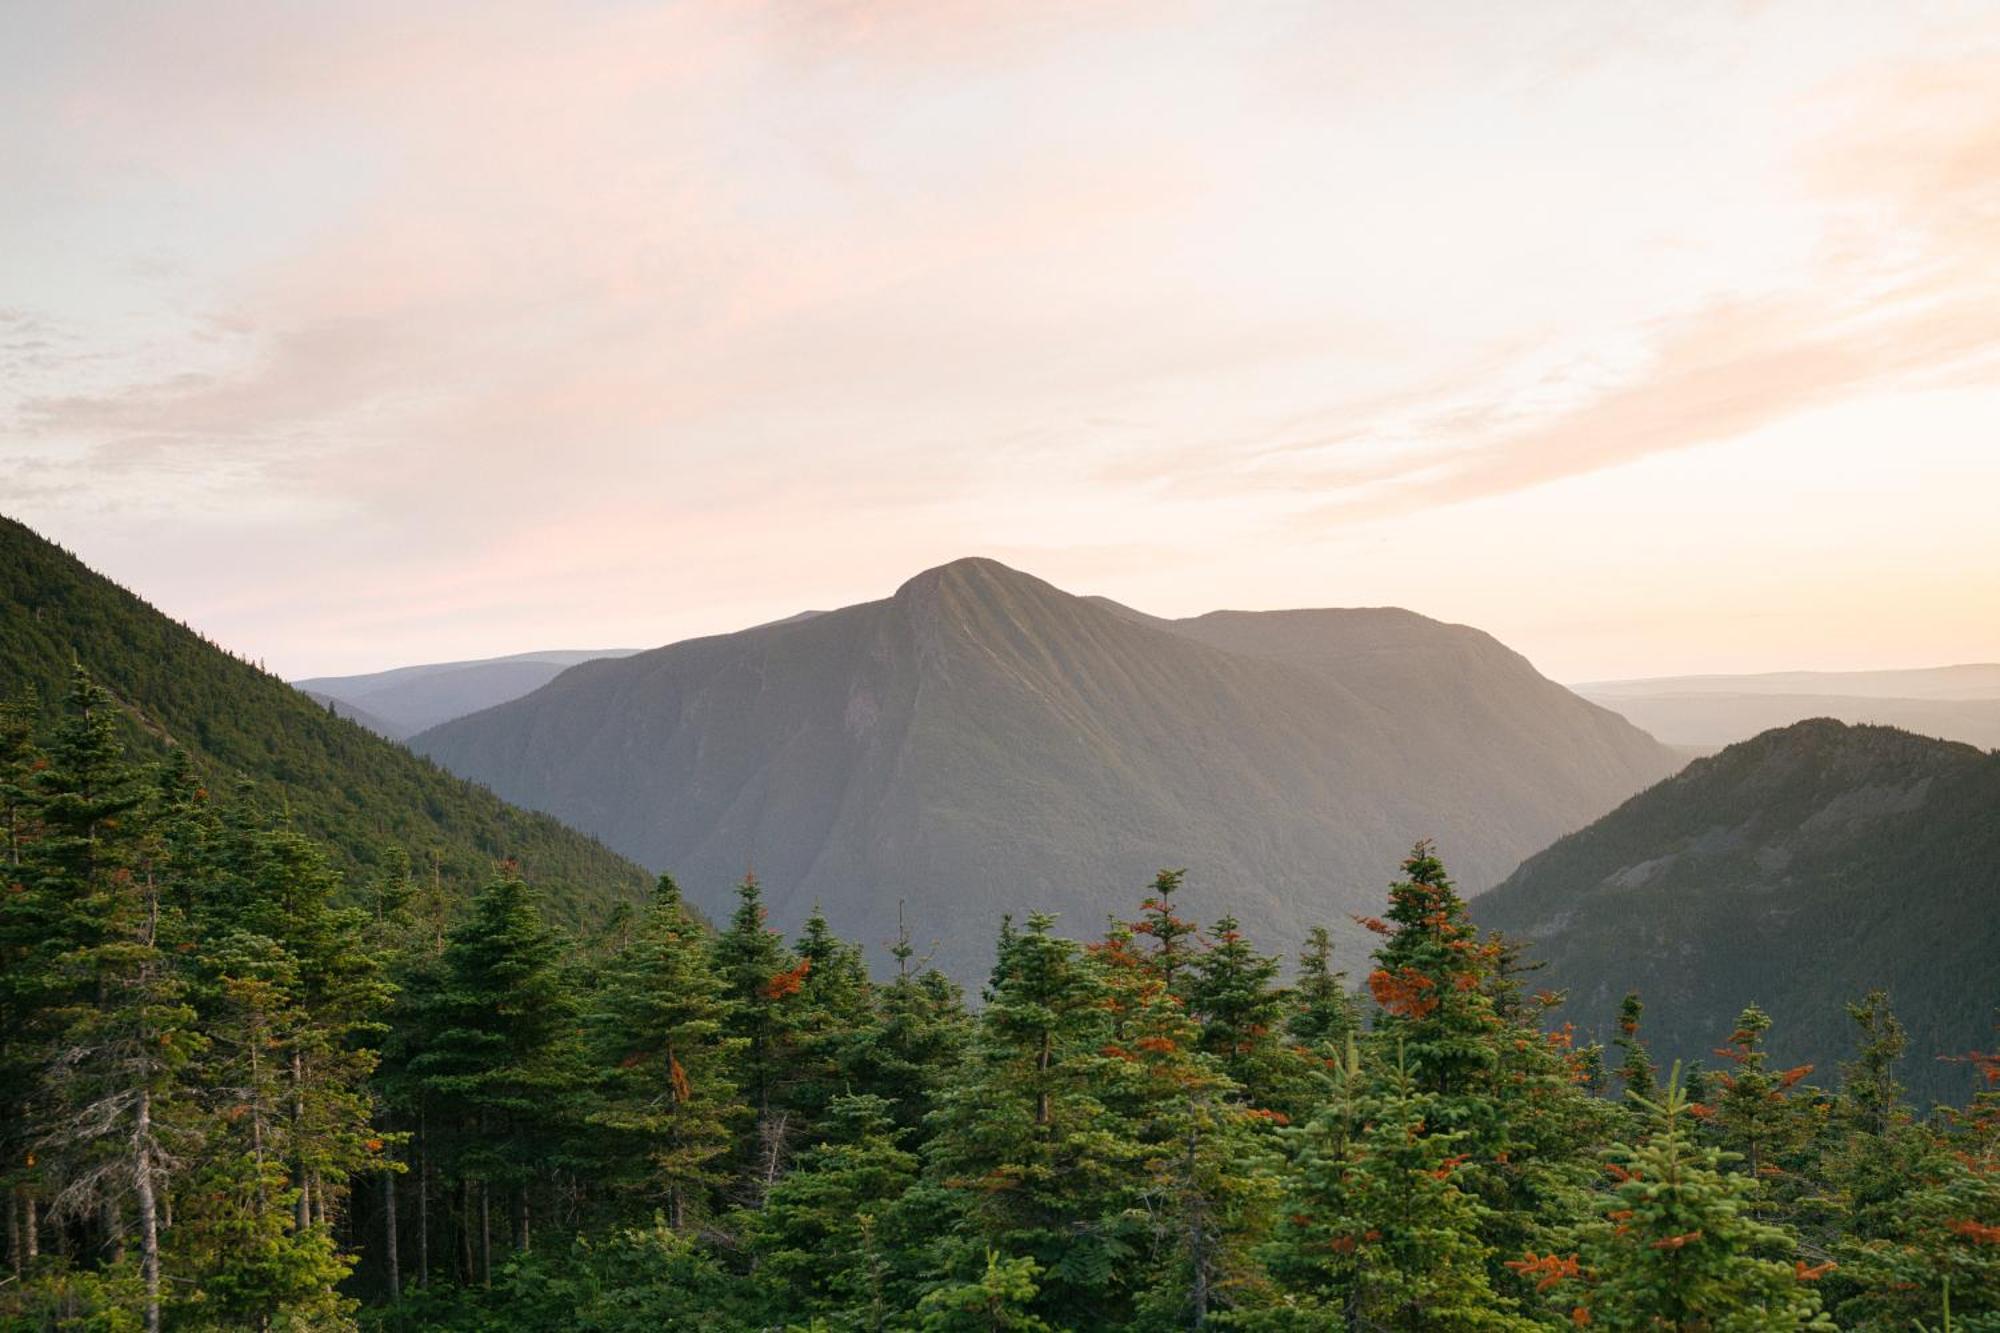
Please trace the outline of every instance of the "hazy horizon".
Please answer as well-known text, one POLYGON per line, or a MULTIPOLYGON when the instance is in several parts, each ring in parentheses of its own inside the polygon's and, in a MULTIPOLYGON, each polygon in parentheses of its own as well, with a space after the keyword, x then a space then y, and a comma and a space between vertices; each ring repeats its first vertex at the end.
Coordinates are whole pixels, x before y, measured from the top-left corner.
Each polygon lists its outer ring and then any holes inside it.
POLYGON ((12 6, 0 24, 0 507, 230 648, 295 678, 600 643, 648 646, 884 596, 918 570, 973 553, 1167 617, 1233 608, 1393 605, 1489 631, 1558 681, 2000 661, 2000 14, 1987 6, 1605 5, 1045 4, 604 4, 12 6))

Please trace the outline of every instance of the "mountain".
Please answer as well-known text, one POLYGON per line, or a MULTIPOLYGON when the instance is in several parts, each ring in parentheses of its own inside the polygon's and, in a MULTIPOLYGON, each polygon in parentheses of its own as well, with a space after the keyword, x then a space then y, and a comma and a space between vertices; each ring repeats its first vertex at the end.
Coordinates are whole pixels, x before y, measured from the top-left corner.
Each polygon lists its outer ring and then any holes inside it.
POLYGON ((720 912, 732 881, 754 865, 779 923, 794 925, 818 899, 837 930, 872 944, 892 936, 901 899, 919 938, 938 937, 938 961, 967 977, 984 965, 1000 913, 1049 907, 1081 931, 1133 909, 1139 890, 1161 866, 1190 866, 1189 909, 1210 919, 1232 911, 1266 947, 1291 950, 1314 923, 1354 934, 1349 912, 1378 910, 1387 879, 1414 839, 1433 835, 1469 887, 1490 885, 1527 854, 1673 770, 1675 757, 1625 721, 1572 695, 1483 633, 1394 610, 1225 613, 1172 622, 1066 592, 992 561, 973 559, 920 573, 887 599, 572 668, 533 694, 419 734, 410 744, 451 769, 598 836, 634 860, 674 872, 701 907, 720 912))
POLYGON ((1785 672, 1754 675, 1677 677, 1584 683, 1572 687, 1584 697, 1620 713, 1667 744, 1711 750, 1810 717, 1829 717, 1854 724, 1880 724, 1987 748, 2000 747, 2000 664, 1972 664, 1926 669, 1856 672, 1785 672))
POLYGON ((336 700, 337 710, 384 736, 399 740, 451 719, 503 703, 535 690, 572 665, 597 658, 631 655, 634 649, 560 650, 524 653, 499 658, 416 665, 357 675, 307 678, 293 684, 315 698, 336 700))
POLYGON ((339 716, 354 722, 379 735, 392 739, 401 739, 404 734, 380 717, 343 700, 312 690, 300 690, 306 696, 339 716))
POLYGON ((0 518, 0 699, 32 692, 50 711, 59 703, 74 661, 81 661, 126 710, 129 738, 142 748, 181 744, 213 781, 249 777, 264 800, 285 809, 296 828, 331 845, 349 870, 365 873, 378 865, 387 845, 400 845, 416 860, 466 892, 489 875, 497 859, 513 858, 566 919, 587 920, 644 888, 645 873, 581 833, 517 808, 337 715, 280 680, 218 647, 82 565, 76 558, 11 519, 0 518))
POLYGON ((1638 989, 1647 1003, 1646 1028, 1657 1057, 1697 1059, 1722 1043, 1744 1005, 1759 1003, 1774 1017, 1773 1047, 1788 1064, 1811 1060, 1829 1080, 1851 1037, 1843 1005, 1884 986, 1913 1037, 1904 1077, 1913 1087, 1939 1096, 1969 1091, 1966 1070, 1935 1058, 1991 1046, 2000 978, 2000 755, 1888 728, 1814 719, 1771 731, 1702 760, 1537 855, 1472 905, 1479 923, 1530 940, 1532 955, 1547 961, 1546 985, 1570 992, 1565 1013, 1586 1031, 1603 1036, 1626 989, 1638 989))

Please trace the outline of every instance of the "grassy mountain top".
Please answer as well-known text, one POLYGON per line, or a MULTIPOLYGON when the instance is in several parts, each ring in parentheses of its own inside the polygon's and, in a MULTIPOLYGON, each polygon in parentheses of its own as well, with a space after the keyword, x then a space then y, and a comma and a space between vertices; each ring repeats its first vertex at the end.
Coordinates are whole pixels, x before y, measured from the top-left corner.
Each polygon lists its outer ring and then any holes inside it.
POLYGON ((0 516, 0 698, 33 692, 48 710, 58 703, 73 661, 81 661, 126 709, 131 739, 141 747, 185 746, 212 782, 251 778, 265 801, 283 806, 298 829, 334 846, 352 871, 365 874, 379 863, 386 846, 403 846, 420 867, 435 864, 441 877, 467 889, 486 878, 496 861, 510 858, 547 891, 551 904, 569 919, 586 919, 643 888, 645 874, 598 843, 544 816, 527 812, 338 716, 288 684, 223 650, 98 574, 18 522, 0 516))

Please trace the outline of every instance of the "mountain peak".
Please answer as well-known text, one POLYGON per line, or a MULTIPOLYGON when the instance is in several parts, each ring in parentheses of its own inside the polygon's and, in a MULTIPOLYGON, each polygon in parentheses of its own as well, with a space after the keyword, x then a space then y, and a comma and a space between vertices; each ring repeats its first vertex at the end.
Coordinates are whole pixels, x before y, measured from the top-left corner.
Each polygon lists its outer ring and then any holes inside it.
POLYGON ((892 601, 919 615, 951 609, 961 612, 993 611, 1026 603, 1046 603, 1056 600, 1073 600, 1070 595, 1041 579, 987 557, 965 557, 922 571, 899 586, 892 601))
POLYGON ((1022 582, 1048 586, 1043 581, 990 557, 980 556, 965 556, 926 569, 906 580, 897 590, 898 597, 912 590, 944 584, 969 584, 1022 582))

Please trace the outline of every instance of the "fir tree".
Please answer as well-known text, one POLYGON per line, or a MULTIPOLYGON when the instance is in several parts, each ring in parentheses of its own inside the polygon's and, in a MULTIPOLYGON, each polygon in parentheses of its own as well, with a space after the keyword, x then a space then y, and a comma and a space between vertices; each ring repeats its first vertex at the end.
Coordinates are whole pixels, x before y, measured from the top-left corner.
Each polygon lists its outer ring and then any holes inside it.
POLYGON ((1615 1183, 1601 1220, 1584 1229, 1580 1253, 1567 1263, 1559 1256, 1529 1254, 1517 1263, 1557 1293, 1559 1305, 1574 1299, 1592 1322, 1614 1328, 1677 1330, 1681 1333, 1775 1333, 1790 1329, 1832 1329, 1811 1283, 1824 1274, 1794 1259, 1795 1239, 1782 1228, 1755 1219, 1750 1206, 1758 1185, 1753 1177, 1725 1171, 1730 1154, 1696 1143, 1689 1130, 1689 1106, 1676 1069, 1659 1101, 1638 1104, 1647 1117, 1647 1136, 1638 1146, 1614 1145, 1607 1153, 1607 1168, 1615 1183))
POLYGON ((450 934, 433 986, 415 996, 419 1034, 407 1066, 446 1149, 446 1169, 465 1190, 461 1270, 468 1281, 491 1282, 494 1196, 500 1195, 503 1228, 508 1192, 514 1195, 517 1246, 528 1245, 529 1189, 564 1139, 577 1087, 575 1040, 578 1004, 561 965, 562 942, 541 918, 532 891, 517 876, 502 873, 474 899, 469 917, 450 934))
POLYGON ((1640 1022, 1643 1012, 1643 1004, 1637 992, 1629 992, 1621 1002, 1617 1026, 1619 1034, 1614 1043, 1623 1055, 1617 1071, 1625 1092, 1643 1102, 1653 1101, 1657 1095, 1657 1068, 1640 1036, 1640 1022))
POLYGON ((47 1037, 39 1152, 55 1182, 51 1219, 101 1217, 117 1246, 128 1210, 137 1224, 144 1327, 157 1333, 163 1310, 161 1233, 167 1196, 195 1112, 185 1070, 203 1045, 176 950, 187 938, 186 921, 161 896, 155 843, 145 826, 145 788, 122 756, 109 697, 79 667, 73 678, 65 714, 47 749, 48 764, 34 776, 35 814, 44 831, 26 868, 35 880, 33 906, 49 929, 42 942, 39 996, 47 1037))
POLYGON ((1103 1050, 1113 1036, 1102 971, 1088 963, 1075 944, 1052 935, 1053 918, 1037 912, 1007 943, 979 1027, 957 1077, 934 1114, 928 1166, 962 1217, 940 1261, 961 1271, 991 1250, 1040 1267, 1036 1312, 1064 1326, 1107 1325, 1125 1317, 1131 1297, 1128 1265, 1138 1252, 1142 1227, 1128 1212, 1136 1192, 1135 1168, 1142 1155, 1128 1128, 1107 1112, 1101 1093, 1123 1074, 1118 1057, 1103 1050))
POLYGON ((635 922, 630 942, 609 960, 591 1019, 592 1047, 602 1083, 590 1122, 615 1132, 602 1168, 613 1181, 664 1207, 668 1225, 682 1231, 706 1213, 709 1200, 727 1182, 726 1158, 734 1139, 732 1123, 742 1112, 733 1073, 746 1043, 725 1033, 728 1012, 705 933, 688 911, 672 878, 662 875, 647 911, 635 922))
POLYGON ((876 1331, 884 1328, 897 1299, 890 1287, 906 1284, 908 1275, 892 1274, 907 1244, 895 1205, 915 1181, 919 1159, 900 1144, 906 1133, 897 1129, 882 1098, 862 1095, 837 1097, 827 1106, 824 1137, 800 1153, 791 1170, 766 1195, 761 1209, 747 1216, 746 1244, 757 1262, 760 1279, 774 1286, 774 1318, 825 1317, 841 1327, 876 1331))
POLYGON ((1292 989, 1292 1010, 1286 1025, 1293 1040, 1316 1055, 1334 1057, 1343 1050, 1348 1036, 1360 1030, 1359 1014, 1347 984, 1346 974, 1334 969, 1332 936, 1324 926, 1316 926, 1309 932, 1307 944, 1299 956, 1297 979, 1292 989))
POLYGON ((1467 1132, 1435 1129, 1442 1095, 1422 1090, 1402 1060, 1372 1078, 1351 1038, 1321 1110, 1297 1132, 1282 1221, 1267 1256, 1288 1300, 1255 1323, 1264 1328, 1504 1329, 1532 1328, 1489 1284, 1487 1248, 1478 1240, 1483 1209, 1460 1185, 1467 1162, 1467 1132))
POLYGON ((740 1153, 747 1198, 755 1200, 774 1183, 782 1170, 794 1128, 787 1098, 795 1068, 793 1060, 802 1007, 798 1002, 812 963, 789 952, 780 934, 768 926, 761 888, 754 875, 746 875, 737 887, 738 905, 715 947, 715 962, 729 1006, 728 1035, 743 1042, 741 1085, 754 1114, 751 1137, 740 1153))

